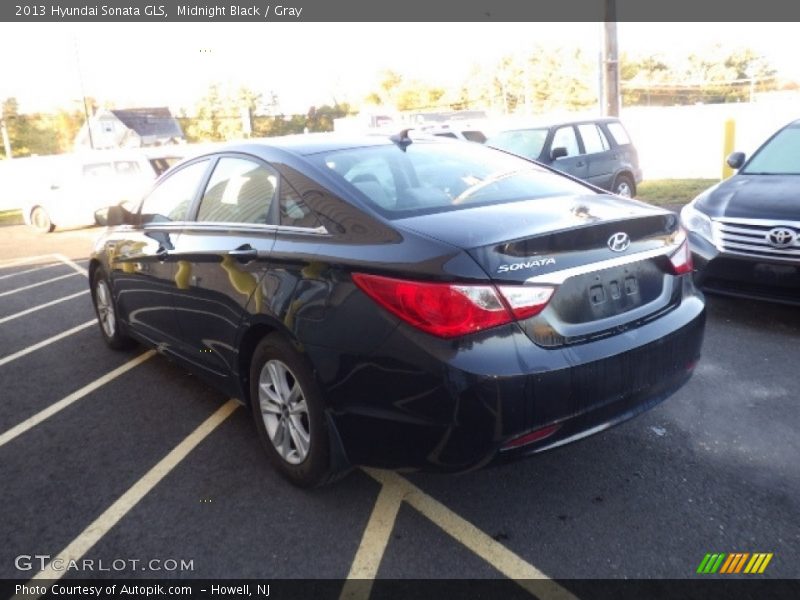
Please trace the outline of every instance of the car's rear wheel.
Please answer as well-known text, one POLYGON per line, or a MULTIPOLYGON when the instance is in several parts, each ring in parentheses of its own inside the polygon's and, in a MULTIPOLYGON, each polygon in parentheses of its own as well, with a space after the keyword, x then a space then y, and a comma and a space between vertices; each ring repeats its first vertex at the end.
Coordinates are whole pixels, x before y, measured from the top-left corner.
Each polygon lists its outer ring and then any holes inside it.
POLYGON ((613 193, 622 197, 633 198, 636 192, 635 183, 629 175, 621 174, 616 177, 612 189, 613 193))
POLYGON ((41 233, 48 233, 54 231, 54 226, 47 212, 44 208, 37 206, 32 211, 30 217, 32 227, 37 231, 41 233))
POLYGON ((93 302, 101 333, 106 344, 113 349, 119 350, 129 348, 135 344, 134 340, 122 333, 118 318, 118 313, 108 280, 99 268, 93 275, 91 291, 93 302))
POLYGON ((306 361, 285 338, 277 334, 272 334, 263 339, 255 349, 251 363, 250 378, 251 409, 259 436, 270 460, 280 473, 297 486, 310 487, 322 484, 332 479, 328 428, 324 413, 322 396, 311 370, 306 361))

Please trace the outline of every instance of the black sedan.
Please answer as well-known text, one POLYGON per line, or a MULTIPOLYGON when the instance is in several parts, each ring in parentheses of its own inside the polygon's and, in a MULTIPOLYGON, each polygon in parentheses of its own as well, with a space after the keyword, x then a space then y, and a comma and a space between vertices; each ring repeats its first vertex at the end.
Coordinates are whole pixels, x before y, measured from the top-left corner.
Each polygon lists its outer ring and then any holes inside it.
POLYGON ((558 446, 610 427, 662 401, 687 381, 700 354, 705 318, 704 300, 692 284, 689 246, 674 214, 641 203, 597 193, 594 189, 528 161, 482 146, 439 140, 409 139, 406 132, 390 137, 296 136, 232 145, 189 160, 164 175, 134 213, 115 206, 108 214, 112 227, 98 240, 90 262, 91 289, 102 334, 110 347, 119 349, 135 340, 154 347, 249 406, 267 454, 282 474, 298 485, 322 484, 355 465, 456 472, 558 446))
POLYGON ((739 170, 737 174, 705 191, 682 209, 681 218, 688 231, 697 272, 695 281, 708 291, 728 295, 761 299, 790 304, 800 304, 800 119, 785 126, 765 142, 747 162, 743 153, 737 152, 728 157, 728 165, 739 170))

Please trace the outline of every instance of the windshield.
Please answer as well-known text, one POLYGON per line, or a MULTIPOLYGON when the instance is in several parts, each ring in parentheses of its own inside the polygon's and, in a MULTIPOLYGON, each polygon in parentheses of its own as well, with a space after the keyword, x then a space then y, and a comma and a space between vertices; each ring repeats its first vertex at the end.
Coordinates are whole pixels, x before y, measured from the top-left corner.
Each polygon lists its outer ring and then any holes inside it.
POLYGON ((328 168, 367 198, 375 208, 390 218, 398 218, 431 212, 438 212, 471 206, 566 195, 596 193, 589 188, 521 159, 476 144, 456 143, 436 143, 417 141, 403 149, 395 144, 390 145, 333 151, 308 157, 319 166, 328 168))
POLYGON ((527 158, 536 159, 540 158, 546 139, 548 132, 547 128, 517 130, 505 131, 491 137, 486 141, 486 145, 513 153, 527 158))
POLYGON ((740 172, 744 174, 760 174, 777 175, 790 174, 795 175, 800 173, 800 126, 791 126, 782 130, 757 151, 744 168, 740 172))

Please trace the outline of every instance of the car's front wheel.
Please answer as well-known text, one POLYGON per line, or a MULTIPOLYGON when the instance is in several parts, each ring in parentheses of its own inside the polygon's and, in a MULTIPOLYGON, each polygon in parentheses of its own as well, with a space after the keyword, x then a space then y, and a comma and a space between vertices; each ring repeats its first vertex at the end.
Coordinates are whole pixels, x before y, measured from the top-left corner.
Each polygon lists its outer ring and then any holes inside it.
POLYGON ((620 196, 628 198, 633 198, 636 192, 635 183, 629 175, 625 174, 619 174, 615 180, 612 189, 613 193, 620 196))
POLYGON ((134 340, 122 333, 118 319, 118 313, 108 281, 103 272, 98 267, 93 276, 91 289, 93 302, 101 333, 106 344, 113 349, 119 350, 128 348, 135 344, 134 340))
POLYGON ((30 221, 33 228, 40 233, 48 233, 54 231, 54 226, 49 215, 45 209, 40 206, 36 206, 32 211, 30 217, 30 221))
POLYGON ((322 397, 309 366, 305 360, 286 339, 276 333, 263 339, 255 350, 251 361, 250 384, 251 410, 260 438, 270 460, 282 475, 298 486, 312 487, 331 480, 331 466, 328 428, 324 413, 322 397))

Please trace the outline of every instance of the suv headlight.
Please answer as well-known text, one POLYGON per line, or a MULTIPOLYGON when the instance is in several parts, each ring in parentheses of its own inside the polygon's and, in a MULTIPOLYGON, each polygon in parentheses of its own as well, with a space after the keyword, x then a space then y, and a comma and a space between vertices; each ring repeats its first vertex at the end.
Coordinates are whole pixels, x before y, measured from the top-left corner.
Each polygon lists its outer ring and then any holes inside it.
POLYGON ((706 215, 698 210, 694 206, 694 202, 683 206, 680 214, 680 218, 683 225, 687 230, 698 234, 709 241, 712 241, 712 232, 711 219, 706 215))

